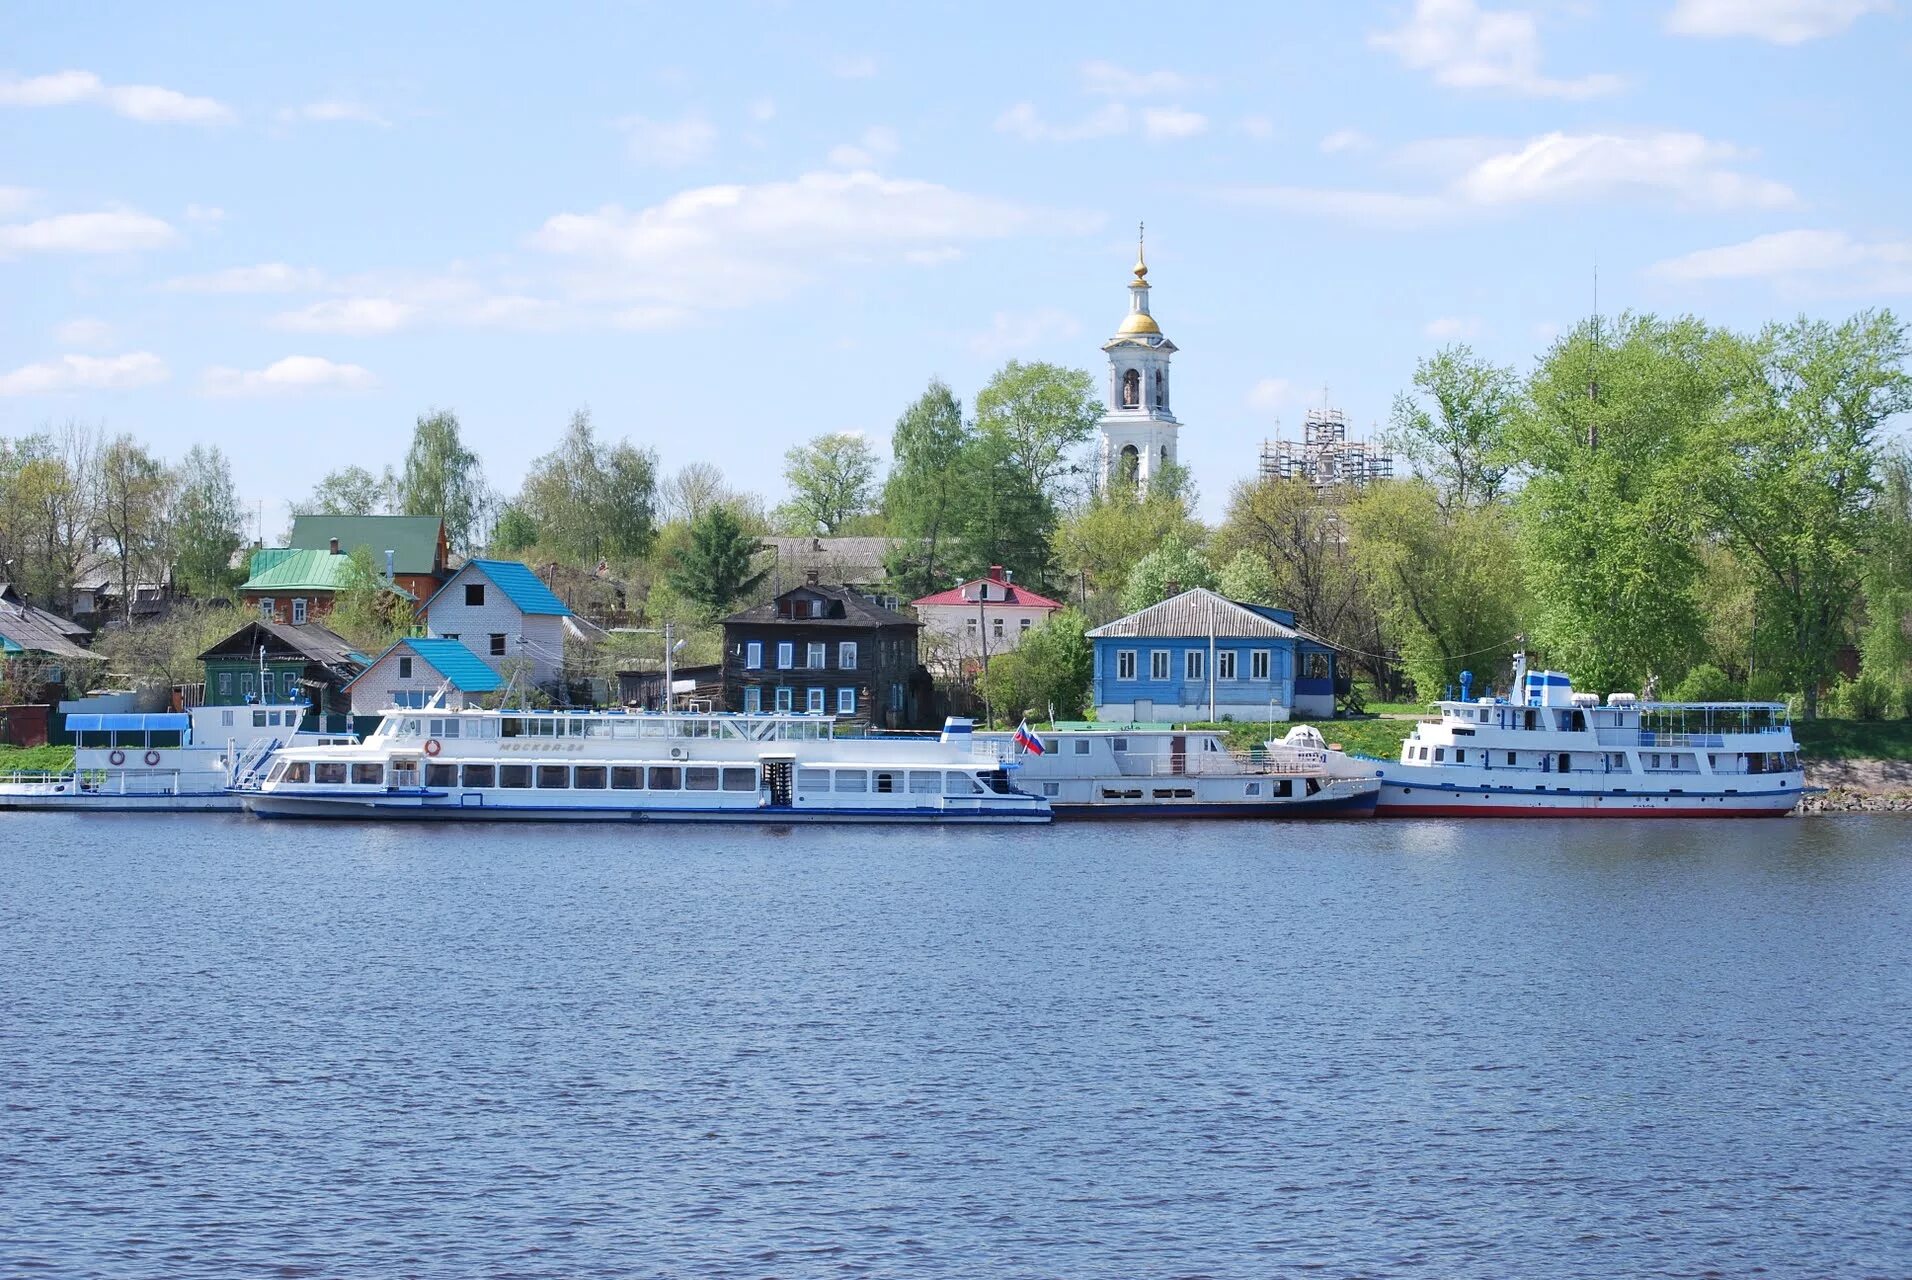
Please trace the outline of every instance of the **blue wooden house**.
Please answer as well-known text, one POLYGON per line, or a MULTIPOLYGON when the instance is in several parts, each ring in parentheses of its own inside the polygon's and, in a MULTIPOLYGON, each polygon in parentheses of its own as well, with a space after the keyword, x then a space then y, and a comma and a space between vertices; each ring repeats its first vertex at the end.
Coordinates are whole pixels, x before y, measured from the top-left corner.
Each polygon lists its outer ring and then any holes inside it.
POLYGON ((1337 687, 1336 652, 1332 646, 1301 629, 1292 611, 1231 600, 1199 587, 1088 632, 1094 651, 1093 691, 1097 720, 1118 724, 1227 720, 1279 720, 1332 717, 1337 687))

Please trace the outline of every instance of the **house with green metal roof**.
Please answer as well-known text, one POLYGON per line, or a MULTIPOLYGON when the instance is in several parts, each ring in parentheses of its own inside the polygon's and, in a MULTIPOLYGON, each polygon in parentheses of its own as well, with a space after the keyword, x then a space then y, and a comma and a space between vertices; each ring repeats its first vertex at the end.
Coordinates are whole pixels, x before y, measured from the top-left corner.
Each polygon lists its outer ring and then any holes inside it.
POLYGON ((421 600, 431 595, 449 574, 450 547, 442 517, 385 515, 347 516, 315 514, 295 516, 288 546, 295 550, 324 551, 348 555, 361 546, 370 549, 376 569, 421 600))
POLYGON ((443 691, 448 707, 478 706, 483 695, 504 689, 506 681, 459 640, 444 638, 406 638, 391 646, 345 687, 354 717, 382 715, 395 707, 422 707, 443 691))
MULTIPOLYGON (((297 626, 320 619, 331 612, 337 595, 355 584, 355 570, 351 555, 322 550, 288 549, 262 549, 254 554, 251 576, 237 588, 242 602, 257 610, 262 620, 297 626)), ((390 580, 383 583, 385 589, 412 604, 416 597, 403 586, 390 580)))
POLYGON ((500 675, 515 675, 530 686, 551 686, 563 680, 566 656, 574 646, 594 642, 603 632, 580 619, 530 567, 515 561, 475 559, 466 562, 425 603, 420 613, 430 636, 460 640, 500 675))

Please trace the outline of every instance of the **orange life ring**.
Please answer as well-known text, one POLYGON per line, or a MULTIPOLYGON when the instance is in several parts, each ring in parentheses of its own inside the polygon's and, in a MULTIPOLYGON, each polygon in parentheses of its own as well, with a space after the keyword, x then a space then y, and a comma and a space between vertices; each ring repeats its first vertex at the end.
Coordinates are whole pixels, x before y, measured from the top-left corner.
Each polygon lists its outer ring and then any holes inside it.
POLYGON ((426 755, 433 757, 438 756, 442 749, 440 742, 436 739, 428 739, 424 745, 424 751, 426 755))
POLYGON ((123 765, 126 757, 124 751, 116 748, 112 750, 109 756, 109 762, 115 766, 123 765))
POLYGON ((156 750, 148 750, 144 756, 144 761, 147 766, 154 767, 160 763, 161 759, 160 753, 156 750))

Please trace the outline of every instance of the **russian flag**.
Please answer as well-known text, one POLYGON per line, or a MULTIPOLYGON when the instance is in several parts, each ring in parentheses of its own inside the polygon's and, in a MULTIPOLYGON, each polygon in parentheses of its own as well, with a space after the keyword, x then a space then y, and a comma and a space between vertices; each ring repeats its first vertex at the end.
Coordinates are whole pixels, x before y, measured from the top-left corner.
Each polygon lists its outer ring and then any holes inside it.
POLYGON ((1028 753, 1039 755, 1045 754, 1046 750, 1039 737, 1031 731, 1025 718, 1019 725, 1014 737, 1014 741, 1017 746, 1028 753))

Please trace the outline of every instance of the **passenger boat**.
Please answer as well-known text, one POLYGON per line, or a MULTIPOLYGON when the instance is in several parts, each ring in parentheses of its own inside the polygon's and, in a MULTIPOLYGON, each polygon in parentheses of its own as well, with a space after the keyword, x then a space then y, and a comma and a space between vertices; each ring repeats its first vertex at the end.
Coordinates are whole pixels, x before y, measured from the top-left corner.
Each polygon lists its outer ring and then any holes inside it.
POLYGON ((320 745, 352 742, 351 736, 299 732, 307 707, 301 703, 198 707, 186 712, 146 713, 77 713, 66 716, 65 729, 75 736, 75 768, 67 772, 19 772, 0 778, 0 809, 52 809, 102 811, 197 811, 240 810, 242 801, 231 789, 262 771, 277 748, 298 742, 320 745))
POLYGON ((1033 735, 1043 749, 1037 753, 1018 741, 1019 735, 994 733, 978 735, 1000 758, 1016 763, 1018 785, 1047 798, 1057 817, 1295 818, 1364 817, 1374 813, 1381 787, 1372 767, 1329 749, 1316 729, 1301 725, 1246 758, 1229 751, 1217 732, 1115 729, 1053 730, 1033 735))
POLYGON ((1382 762, 1380 816, 1777 817, 1792 811, 1807 788, 1785 704, 1752 702, 1643 702, 1630 693, 1613 693, 1603 707, 1596 695, 1574 692, 1565 673, 1527 670, 1521 655, 1514 670, 1515 701, 1491 698, 1438 702, 1439 720, 1420 723, 1403 743, 1399 762, 1382 762))
POLYGON ((464 820, 966 823, 1044 823, 1051 818, 1048 802, 1013 787, 1005 764, 964 742, 919 738, 836 737, 833 717, 808 714, 656 713, 427 709, 393 711, 370 737, 358 745, 281 752, 260 782, 240 789, 247 810, 262 817, 464 820))

